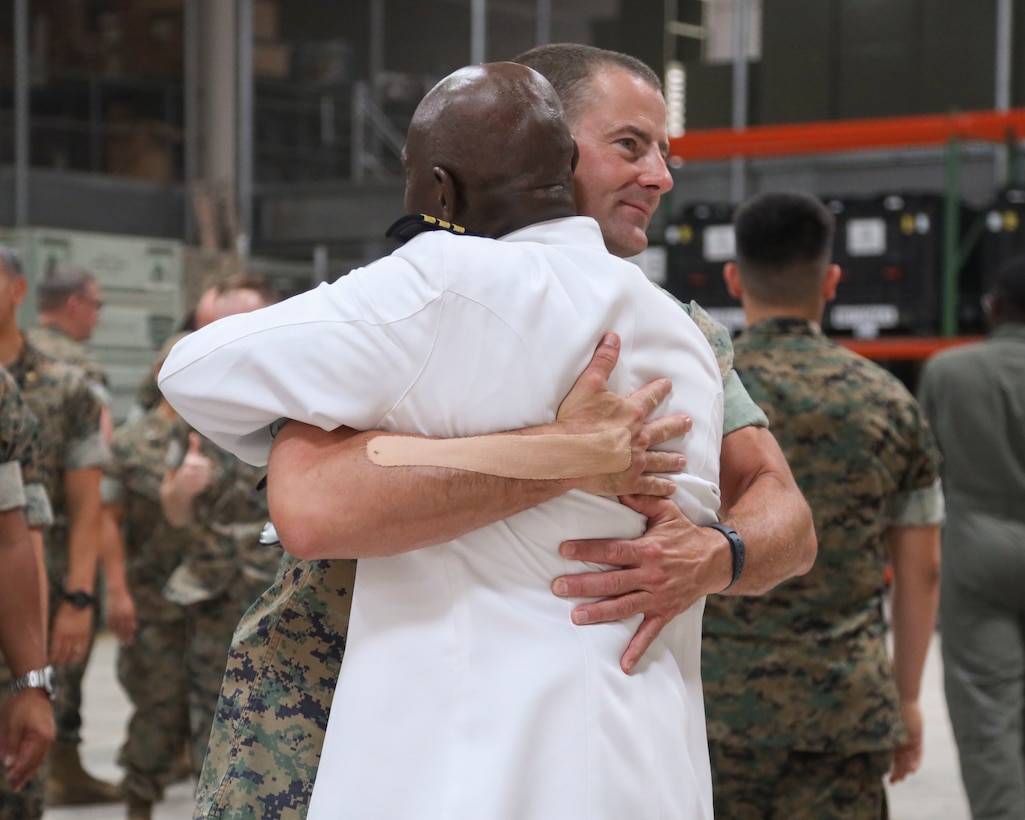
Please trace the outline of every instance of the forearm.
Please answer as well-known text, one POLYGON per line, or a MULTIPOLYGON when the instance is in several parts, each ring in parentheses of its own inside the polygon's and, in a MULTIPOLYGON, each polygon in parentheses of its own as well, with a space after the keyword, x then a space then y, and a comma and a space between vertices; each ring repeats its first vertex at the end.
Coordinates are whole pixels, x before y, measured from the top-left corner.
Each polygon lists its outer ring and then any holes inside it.
POLYGON ((342 430, 330 432, 292 422, 280 431, 271 453, 268 474, 268 499, 271 515, 286 551, 303 558, 336 558, 394 554, 441 543, 547 501, 580 483, 566 479, 544 480, 512 479, 453 469, 429 467, 378 467, 366 457, 366 442, 378 434, 342 430))
POLYGON ((68 569, 64 584, 67 590, 83 590, 90 593, 94 591, 101 536, 100 519, 100 495, 99 490, 100 472, 99 468, 84 468, 66 471, 65 484, 69 525, 68 530, 68 569))
POLYGON ((939 526, 897 528, 889 536, 893 576, 891 608, 893 647, 893 671, 901 701, 914 701, 918 699, 922 675, 929 647, 934 633, 939 596, 939 526))
MULTIPOLYGON (((721 474, 723 503, 720 514, 721 521, 736 529, 745 541, 746 557, 743 575, 725 594, 732 595, 760 595, 788 578, 807 572, 813 564, 818 549, 811 512, 773 435, 765 428, 746 427, 727 436, 723 441, 721 474)), ((717 560, 732 561, 728 552, 717 560)))
POLYGON ((127 594, 128 590, 125 563, 124 549, 119 527, 119 516, 108 505, 101 510, 101 522, 100 559, 106 589, 109 595, 127 594))
POLYGON ((42 617, 43 603, 39 598, 42 588, 36 554, 20 508, 0 513, 0 566, 4 567, 0 575, 0 651, 14 675, 19 676, 30 670, 43 667, 46 663, 45 628, 42 617))
POLYGON ((619 341, 615 334, 604 335, 587 367, 559 406, 555 422, 511 432, 440 443, 450 457, 455 443, 465 456, 467 447, 473 447, 475 468, 502 472, 513 461, 524 467, 525 453, 536 448, 538 435, 558 434, 559 440, 548 438, 527 468, 511 471, 508 475, 554 475, 572 478, 501 478, 487 473, 445 467, 381 467, 370 462, 365 443, 381 433, 359 433, 342 427, 327 433, 319 427, 290 421, 276 436, 268 470, 270 514, 286 549, 301 558, 386 555, 437 544, 542 503, 573 488, 608 497, 636 494, 671 496, 677 485, 666 474, 679 472, 684 464, 680 454, 653 449, 690 430, 690 418, 677 414, 648 420, 673 387, 667 379, 654 379, 625 399, 607 391, 607 381, 618 359, 619 341), (629 459, 621 452, 624 431, 629 432, 629 459), (619 444, 610 449, 605 435, 611 432, 619 444), (488 454, 482 461, 477 447, 482 444, 488 454))
POLYGON ((44 637, 49 634, 49 584, 46 570, 44 544, 41 531, 37 528, 29 528, 29 535, 38 575, 40 615, 44 637))

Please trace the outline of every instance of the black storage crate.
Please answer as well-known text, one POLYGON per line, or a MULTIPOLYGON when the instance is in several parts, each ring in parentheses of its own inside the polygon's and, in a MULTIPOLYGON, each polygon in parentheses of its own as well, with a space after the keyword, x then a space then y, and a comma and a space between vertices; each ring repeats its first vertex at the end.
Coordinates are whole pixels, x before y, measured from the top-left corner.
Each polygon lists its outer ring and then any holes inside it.
POLYGON ((727 203, 692 203, 684 207, 665 227, 666 271, 665 289, 682 301, 695 300, 715 318, 732 330, 739 330, 743 325, 743 315, 740 303, 729 294, 722 276, 724 263, 735 260, 735 242, 732 221, 735 206, 727 203))
POLYGON ((1025 254, 1025 188, 1008 188, 1000 192, 985 210, 985 229, 981 238, 979 252, 982 283, 984 289, 988 288, 997 269, 1010 258, 1025 254))
MULTIPOLYGON (((827 306, 823 322, 827 331, 834 334, 851 333, 860 336, 888 334, 938 335, 942 332, 944 241, 944 196, 933 193, 902 193, 863 198, 828 198, 824 200, 836 217, 834 259, 843 272, 836 299, 827 306)), ((958 284, 958 331, 977 322, 979 296, 978 253, 973 252, 962 267, 958 284)), ((958 243, 966 235, 977 213, 961 204, 958 221, 958 243)))

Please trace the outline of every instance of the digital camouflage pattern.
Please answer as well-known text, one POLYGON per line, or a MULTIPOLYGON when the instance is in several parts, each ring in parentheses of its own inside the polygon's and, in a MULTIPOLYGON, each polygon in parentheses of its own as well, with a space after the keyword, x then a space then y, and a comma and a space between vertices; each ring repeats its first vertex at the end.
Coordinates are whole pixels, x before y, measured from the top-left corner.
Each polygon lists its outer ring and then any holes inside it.
POLYGON ((714 742, 709 743, 716 816, 736 820, 883 820, 886 816, 883 777, 890 767, 890 752, 868 752, 852 755, 810 753, 788 749, 770 749, 762 747, 736 747, 714 742))
POLYGON ((8 365, 8 370, 15 379, 23 398, 39 422, 40 444, 40 475, 54 510, 56 524, 45 535, 47 567, 51 582, 57 581, 56 591, 60 592, 67 569, 66 518, 66 504, 64 490, 64 472, 69 469, 102 468, 110 455, 100 433, 100 403, 90 389, 81 371, 73 365, 54 359, 26 343, 17 359, 8 365))
POLYGON ((762 409, 752 400, 734 368, 734 349, 729 330, 715 320, 695 301, 687 303, 680 302, 681 306, 706 338, 716 357, 723 378, 724 390, 724 437, 730 433, 747 426, 766 427, 768 422, 762 409))
POLYGON ((167 468, 167 456, 173 442, 176 448, 188 431, 180 421, 168 421, 153 410, 142 417, 117 427, 111 446, 111 459, 104 471, 102 490, 104 504, 117 508, 122 525, 127 583, 136 607, 137 631, 134 642, 118 647, 117 676, 133 707, 118 761, 124 772, 122 787, 126 793, 149 802, 162 801, 166 779, 189 735, 188 688, 186 673, 187 634, 184 608, 163 596, 164 587, 187 549, 186 535, 166 522, 160 502, 160 487, 167 468))
POLYGON ((27 475, 39 472, 36 462, 39 445, 39 434, 37 421, 23 400, 13 378, 4 370, 0 368, 0 511, 25 506, 24 484, 27 475))
POLYGON ((35 348, 55 359, 73 364, 84 372, 89 384, 100 391, 102 401, 109 403, 109 382, 105 372, 92 352, 87 345, 71 338, 60 328, 54 325, 42 324, 31 328, 25 331, 25 337, 35 348))
MULTIPOLYGON (((82 372, 71 364, 53 359, 26 342, 21 352, 7 368, 17 383, 24 400, 36 417, 40 431, 40 472, 54 511, 54 524, 44 531, 44 546, 49 587, 49 611, 51 624, 62 601, 63 584, 69 564, 67 518, 64 479, 66 470, 102 468, 110 454, 100 432, 100 403, 88 385, 82 372)), ((58 742, 78 744, 81 725, 81 684, 87 664, 83 662, 56 668, 57 690, 54 705, 58 742)), ((98 620, 94 612, 93 639, 98 620)))
POLYGON ((233 638, 208 751, 199 784, 195 817, 228 820, 269 820, 305 817, 326 729, 330 707, 344 651, 356 562, 352 560, 301 561, 285 554, 274 584, 252 605, 239 624, 233 638))
POLYGON ((887 555, 884 533, 890 525, 926 526, 942 520, 938 450, 919 408, 903 385, 887 371, 828 340, 815 323, 796 319, 768 319, 750 326, 735 341, 737 371, 754 400, 767 412, 770 425, 812 510, 820 547, 814 569, 758 597, 709 596, 705 607, 702 672, 710 741, 741 747, 771 747, 841 755, 892 750, 903 737, 897 692, 887 654, 882 606, 887 555))
MULTIPOLYGON (((22 484, 22 474, 32 476, 37 468, 35 462, 39 445, 37 421, 22 399, 14 379, 4 370, 0 368, 0 510, 9 510, 25 505, 25 494, 22 484)), ((30 820, 43 816, 43 775, 38 774, 20 794, 14 794, 0 773, 0 820, 30 820)), ((13 677, 5 662, 0 656, 0 709, 5 707, 13 677)))
POLYGON ((41 445, 38 421, 24 400, 13 377, 4 369, 0 367, 0 400, 3 410, 0 416, 0 463, 18 464, 21 471, 8 468, 0 481, 0 509, 10 509, 13 505, 9 503, 16 494, 22 498, 26 523, 31 527, 43 527, 53 524, 53 516, 50 501, 43 482, 40 451, 41 445), (15 488, 16 483, 20 491, 15 488))

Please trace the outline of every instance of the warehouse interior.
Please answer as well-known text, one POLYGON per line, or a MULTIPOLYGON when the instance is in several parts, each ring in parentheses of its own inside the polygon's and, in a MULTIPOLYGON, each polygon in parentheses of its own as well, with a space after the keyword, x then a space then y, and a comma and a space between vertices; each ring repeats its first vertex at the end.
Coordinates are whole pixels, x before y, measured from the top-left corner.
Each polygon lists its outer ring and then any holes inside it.
POLYGON ((836 254, 847 284, 827 318, 829 332, 864 342, 930 340, 899 354, 891 347, 863 348, 882 360, 912 365, 944 342, 982 332, 977 300, 987 274, 1006 256, 1025 251, 1025 185, 1020 157, 1025 128, 1025 17, 1012 0, 477 0, 344 0, 14 0, 0 11, 0 235, 21 249, 31 278, 64 259, 90 268, 99 278, 107 304, 93 343, 124 403, 160 345, 205 282, 240 266, 270 276, 287 293, 330 279, 391 249, 382 234, 401 211, 402 178, 398 155, 410 114, 423 93, 448 72, 467 63, 507 59, 540 42, 576 41, 626 51, 643 59, 664 77, 670 112, 671 163, 675 184, 650 227, 651 248, 638 260, 649 276, 679 295, 697 299, 728 326, 737 327, 739 311, 723 289, 719 272, 732 251, 728 226, 732 206, 750 194, 781 187, 811 191, 828 202, 838 219, 836 254))

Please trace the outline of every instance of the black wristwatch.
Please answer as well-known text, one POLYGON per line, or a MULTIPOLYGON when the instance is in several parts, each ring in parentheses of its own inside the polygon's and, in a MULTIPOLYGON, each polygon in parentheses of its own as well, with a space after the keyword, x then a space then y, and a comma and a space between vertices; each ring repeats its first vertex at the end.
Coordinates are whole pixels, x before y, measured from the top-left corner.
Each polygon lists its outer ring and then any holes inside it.
POLYGON ((84 609, 95 606, 96 601, 95 596, 83 590, 65 590, 62 597, 71 604, 75 609, 84 609))
POLYGON ((14 680, 11 684, 12 694, 16 694, 25 689, 36 688, 44 690, 52 701, 56 690, 56 681, 53 667, 48 665, 40 669, 30 671, 14 680))

